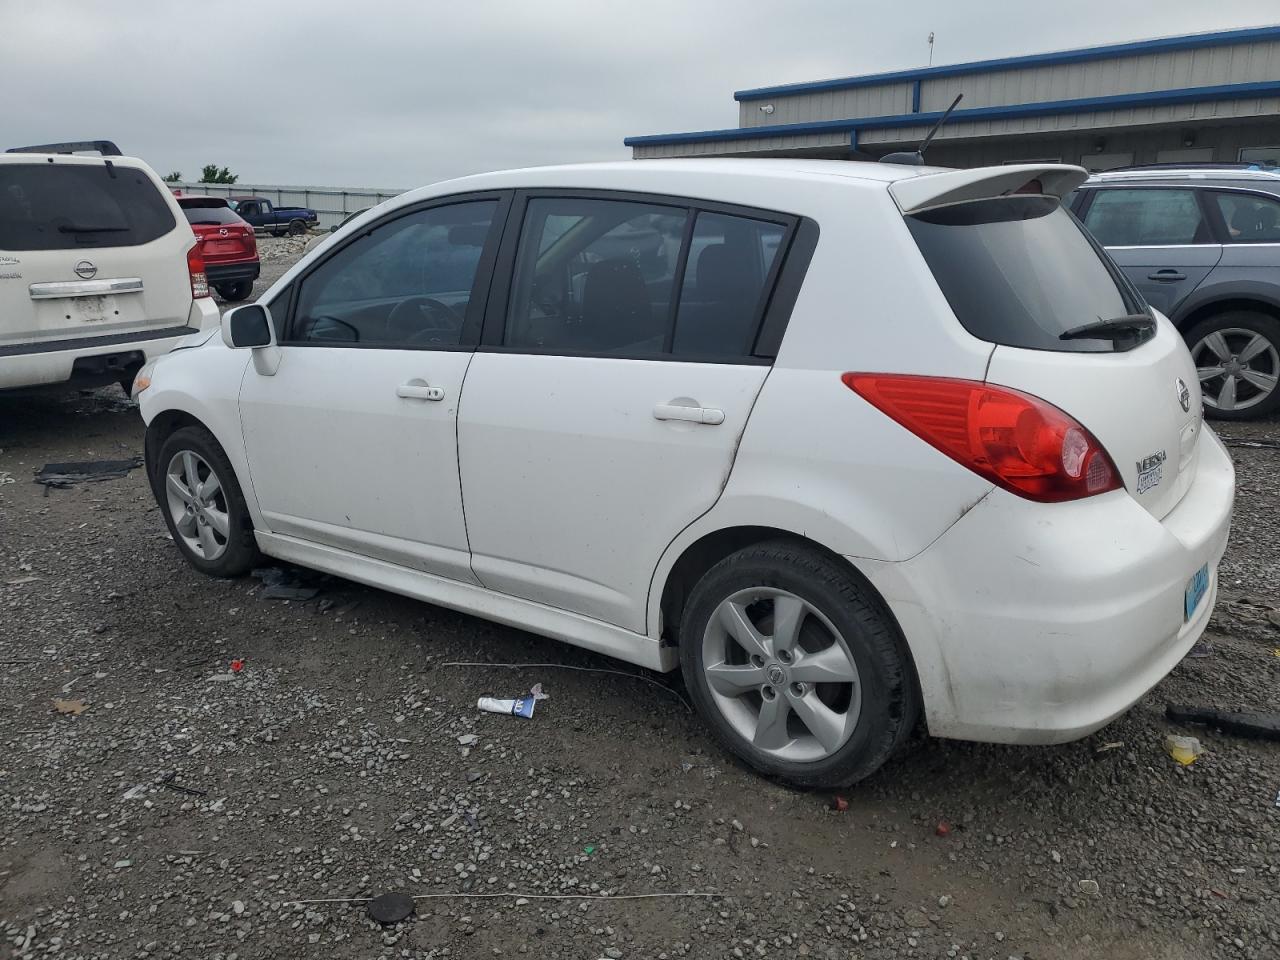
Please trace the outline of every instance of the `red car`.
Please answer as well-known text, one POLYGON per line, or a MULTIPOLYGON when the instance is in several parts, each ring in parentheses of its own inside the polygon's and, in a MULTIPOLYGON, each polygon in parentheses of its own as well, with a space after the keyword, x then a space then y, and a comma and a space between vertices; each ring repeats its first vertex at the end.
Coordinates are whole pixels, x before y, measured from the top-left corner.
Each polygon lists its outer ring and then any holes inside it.
POLYGON ((205 271, 210 285, 225 301, 243 301, 250 296, 254 282, 260 274, 260 263, 253 228, 230 208, 226 199, 220 197, 190 195, 175 197, 198 240, 197 249, 205 262, 205 271))

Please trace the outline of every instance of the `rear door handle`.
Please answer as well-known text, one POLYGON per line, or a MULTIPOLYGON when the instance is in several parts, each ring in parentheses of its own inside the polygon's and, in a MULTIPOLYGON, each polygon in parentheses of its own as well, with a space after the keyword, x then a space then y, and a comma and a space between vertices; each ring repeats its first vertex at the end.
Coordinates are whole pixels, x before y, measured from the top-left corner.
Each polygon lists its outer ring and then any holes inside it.
POLYGON ((1148 275, 1148 279, 1159 282, 1174 282, 1186 279, 1186 275, 1174 269, 1166 268, 1157 271, 1148 275))
POLYGON ((712 408, 662 403, 655 406, 653 412, 654 418, 661 421, 675 420, 712 425, 718 425, 724 423, 725 417, 723 410, 712 408))
POLYGON ((430 386, 420 381, 412 381, 398 387, 396 391, 397 396, 401 398, 434 401, 444 400, 445 392, 443 388, 436 386, 430 386))

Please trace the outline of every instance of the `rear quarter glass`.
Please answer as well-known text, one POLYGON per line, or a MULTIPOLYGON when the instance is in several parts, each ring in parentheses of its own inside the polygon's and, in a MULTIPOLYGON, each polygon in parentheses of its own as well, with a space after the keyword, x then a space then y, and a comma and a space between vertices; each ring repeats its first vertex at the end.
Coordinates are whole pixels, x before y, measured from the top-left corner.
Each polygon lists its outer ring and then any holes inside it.
POLYGON ((132 246, 148 243, 170 232, 177 225, 167 200, 143 170, 115 164, 63 164, 43 162, 33 164, 0 164, 0 250, 64 250, 132 246))
POLYGON ((972 336, 997 345, 1062 352, 1114 352, 1118 345, 1109 339, 1061 339, 1062 333, 1089 324, 1146 311, 1146 305, 1074 217, 1052 196, 1011 196, 944 206, 905 217, 909 230, 958 320, 972 336))

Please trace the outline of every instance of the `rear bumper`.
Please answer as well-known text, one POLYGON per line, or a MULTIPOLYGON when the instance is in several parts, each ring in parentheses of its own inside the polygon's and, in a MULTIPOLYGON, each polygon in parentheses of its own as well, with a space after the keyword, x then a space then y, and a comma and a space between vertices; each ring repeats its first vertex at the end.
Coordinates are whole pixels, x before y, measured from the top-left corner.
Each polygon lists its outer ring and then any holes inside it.
POLYGON ((219 310, 210 297, 192 301, 187 325, 30 344, 17 344, 0 347, 0 390, 21 389, 73 382, 113 382, 117 370, 124 374, 151 359, 166 353, 182 338, 200 330, 219 325, 219 310))
POLYGON ((1234 470, 1225 447, 1205 428, 1196 480, 1171 514, 1158 521, 1122 490, 1070 504, 1039 505, 996 489, 933 544, 911 560, 895 564, 854 561, 881 592, 900 623, 916 664, 929 730, 935 736, 996 742, 1056 743, 1085 737, 1124 712, 1173 669, 1205 630, 1216 598, 1218 565, 1227 545, 1234 497, 1234 470), (1191 577, 1207 563, 1210 588, 1188 620, 1184 613, 1184 592, 1191 577))
POLYGON ((206 262, 205 270, 207 278, 210 284, 220 284, 243 281, 255 281, 260 275, 260 260, 224 263, 206 262))

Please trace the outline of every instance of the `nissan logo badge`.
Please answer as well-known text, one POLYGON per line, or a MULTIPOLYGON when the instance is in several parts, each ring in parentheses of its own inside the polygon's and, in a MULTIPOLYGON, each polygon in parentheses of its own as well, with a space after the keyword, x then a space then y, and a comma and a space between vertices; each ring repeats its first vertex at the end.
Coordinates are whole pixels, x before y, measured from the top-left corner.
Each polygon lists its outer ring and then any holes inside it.
POLYGON ((74 266, 74 272, 80 277, 84 279, 91 279, 97 274, 97 267, 91 262, 87 260, 81 260, 74 266))
POLYGON ((1180 405, 1184 412, 1190 412, 1190 392, 1186 383, 1179 377, 1175 382, 1175 387, 1180 405))

